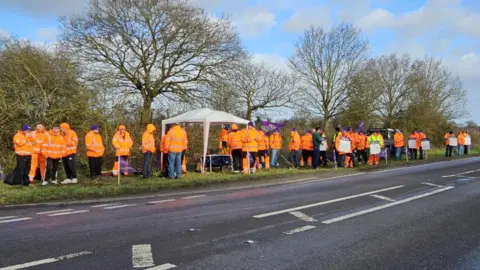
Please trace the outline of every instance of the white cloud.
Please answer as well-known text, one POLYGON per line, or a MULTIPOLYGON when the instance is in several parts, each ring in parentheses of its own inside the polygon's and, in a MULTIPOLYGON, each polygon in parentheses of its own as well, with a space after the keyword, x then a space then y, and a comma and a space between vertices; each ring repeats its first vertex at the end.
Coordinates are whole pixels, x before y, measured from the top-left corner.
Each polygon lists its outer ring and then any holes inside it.
POLYGON ((394 15, 387 10, 380 8, 376 8, 378 9, 375 9, 365 16, 361 18, 355 22, 355 26, 363 30, 367 31, 372 30, 379 26, 387 26, 392 24, 394 20, 394 15))
POLYGON ((233 23, 238 29, 241 35, 245 37, 254 37, 268 30, 276 24, 276 18, 275 14, 268 11, 264 8, 260 6, 255 6, 257 7, 248 8, 242 13, 234 14, 233 23))
POLYGON ((9 31, 8 33, 6 30, 5 30, 1 28, 0 29, 0 38, 6 38, 10 37, 9 31))
POLYGON ((257 53, 253 55, 253 60, 258 63, 263 63, 268 66, 273 67, 278 69, 289 70, 288 61, 286 58, 278 55, 268 54, 257 53))
POLYGON ((333 23, 330 17, 330 9, 326 6, 318 6, 314 7, 308 8, 303 8, 296 11, 287 21, 284 26, 284 30, 288 32, 302 32, 309 27, 313 25, 321 27, 325 29, 330 29, 333 23))
POLYGON ((36 31, 36 38, 38 41, 45 42, 51 42, 56 40, 57 34, 58 33, 56 28, 37 28, 36 31))
POLYGON ((88 0, 44 0, 40 1, 26 0, 2 0, 0 3, 0 9, 3 11, 19 11, 30 15, 36 18, 40 17, 41 18, 46 17, 67 15, 71 13, 75 13, 80 12, 88 6, 88 0))

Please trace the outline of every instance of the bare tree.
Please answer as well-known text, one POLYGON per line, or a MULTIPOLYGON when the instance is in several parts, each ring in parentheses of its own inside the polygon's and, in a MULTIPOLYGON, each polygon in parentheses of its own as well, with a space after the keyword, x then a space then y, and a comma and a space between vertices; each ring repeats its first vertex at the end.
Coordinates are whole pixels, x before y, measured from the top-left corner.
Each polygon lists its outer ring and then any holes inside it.
POLYGON ((304 35, 295 43, 295 54, 289 58, 290 66, 295 73, 299 75, 302 80, 305 102, 309 109, 316 114, 324 118, 324 126, 327 127, 330 120, 342 112, 348 97, 348 92, 353 78, 358 69, 359 64, 365 59, 368 51, 368 42, 360 37, 360 32, 348 24, 343 23, 338 26, 332 28, 329 32, 325 32, 322 28, 312 27, 305 31, 304 35))
POLYGON ((225 69, 242 56, 243 52, 239 39, 230 22, 224 18, 212 18, 202 9, 192 6, 185 0, 90 0, 88 10, 84 13, 61 18, 61 46, 75 54, 88 68, 86 72, 93 77, 115 76, 120 83, 119 87, 125 91, 133 91, 142 95, 143 104, 141 121, 143 125, 152 121, 151 104, 157 96, 171 93, 185 100, 190 100, 199 97, 196 86, 198 82, 208 81, 219 70, 225 69))

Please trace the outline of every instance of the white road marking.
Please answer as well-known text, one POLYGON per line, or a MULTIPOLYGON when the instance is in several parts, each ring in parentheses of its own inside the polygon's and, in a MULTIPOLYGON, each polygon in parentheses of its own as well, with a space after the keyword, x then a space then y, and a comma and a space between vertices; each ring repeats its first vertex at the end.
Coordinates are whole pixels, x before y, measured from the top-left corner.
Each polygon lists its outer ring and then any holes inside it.
POLYGON ((5 217, 0 217, 0 220, 6 219, 10 219, 18 217, 16 216, 3 216, 5 217))
POLYGON ((391 190, 402 188, 405 186, 403 185, 399 185, 401 186, 396 186, 384 189, 378 190, 373 191, 359 194, 330 200, 297 207, 281 210, 262 214, 254 216, 252 217, 257 218, 262 218, 276 215, 291 212, 300 210, 314 207, 328 204, 347 200, 351 199, 365 196, 391 190))
POLYGON ((86 213, 91 211, 87 210, 78 210, 80 211, 66 212, 58 213, 47 215, 50 217, 58 216, 69 215, 73 214, 86 213))
POLYGON ((166 263, 168 264, 165 264, 157 266, 150 268, 144 269, 147 270, 166 270, 174 268, 178 267, 177 266, 172 264, 166 263))
POLYGON ((180 198, 184 200, 191 199, 192 199, 204 197, 207 195, 196 195, 195 196, 191 196, 180 198))
POLYGON ((355 174, 350 174, 332 177, 324 178, 309 178, 304 181, 293 180, 289 181, 282 182, 282 184, 288 184, 299 185, 314 182, 324 181, 337 179, 342 178, 347 178, 349 177, 363 175, 367 173, 353 173, 355 174), (311 179, 313 180, 308 180, 311 179))
POLYGON ((475 170, 478 172, 480 172, 480 169, 475 170))
POLYGON ((372 194, 374 195, 369 195, 378 199, 379 199, 392 202, 396 200, 394 200, 388 197, 376 194, 372 194))
POLYGON ((459 176, 461 174, 470 174, 476 172, 474 171, 466 171, 468 172, 460 173, 459 172, 459 176))
POLYGON ((103 208, 108 210, 111 209, 115 209, 129 207, 136 206, 136 204, 126 204, 122 205, 117 205, 103 208))
POLYGON ((442 176, 442 178, 449 178, 457 176, 455 175, 444 175, 446 176, 442 176))
POLYGON ((421 184, 432 186, 437 187, 443 188, 444 186, 432 183, 426 182, 422 182, 421 184))
POLYGON ((135 268, 139 268, 150 267, 155 266, 153 259, 153 257, 150 244, 145 244, 141 245, 133 245, 132 248, 132 259, 133 267, 135 268))
POLYGON ((25 218, 10 219, 8 220, 0 220, 0 224, 5 223, 15 222, 20 221, 29 220, 33 218, 27 217, 25 218))
POLYGON ((318 221, 314 219, 314 218, 307 215, 303 213, 298 211, 293 211, 295 212, 291 212, 289 213, 296 217, 304 221, 309 222, 314 222, 318 221))
POLYGON ((37 266, 50 263, 57 262, 63 260, 69 259, 85 255, 91 254, 92 253, 88 251, 84 251, 84 252, 75 253, 58 257, 45 259, 31 262, 27 263, 10 266, 2 268, 0 268, 0 270, 14 270, 37 266))
POLYGON ((390 203, 376 207, 371 208, 360 211, 346 215, 331 219, 323 221, 322 223, 325 224, 330 224, 336 222, 366 214, 394 206, 405 203, 422 198, 433 195, 437 193, 443 192, 454 188, 453 186, 449 186, 444 188, 433 191, 408 198, 390 203))
POLYGON ((316 226, 308 225, 309 226, 305 226, 295 229, 294 229, 283 233, 289 235, 290 235, 301 232, 312 229, 316 228, 316 226))
POLYGON ((49 211, 36 213, 37 215, 41 215, 50 214, 56 213, 67 212, 75 210, 73 209, 61 209, 63 210, 59 210, 49 211))
POLYGON ((98 208, 110 206, 119 205, 119 203, 111 203, 109 204, 104 204, 92 206, 90 207, 94 208, 98 208))
POLYGON ((156 204, 170 202, 176 201, 176 199, 165 199, 167 200, 153 201, 149 202, 149 204, 156 204))

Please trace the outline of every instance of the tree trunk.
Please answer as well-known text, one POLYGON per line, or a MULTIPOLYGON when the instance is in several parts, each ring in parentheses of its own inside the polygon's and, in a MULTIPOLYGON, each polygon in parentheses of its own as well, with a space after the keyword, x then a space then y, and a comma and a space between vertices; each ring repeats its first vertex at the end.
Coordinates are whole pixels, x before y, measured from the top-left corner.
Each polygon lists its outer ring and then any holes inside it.
POLYGON ((152 123, 152 112, 151 107, 153 100, 147 97, 144 97, 143 107, 141 113, 141 125, 144 127, 148 124, 152 123))
POLYGON ((249 108, 248 107, 246 114, 246 119, 250 121, 252 121, 252 110, 249 108))

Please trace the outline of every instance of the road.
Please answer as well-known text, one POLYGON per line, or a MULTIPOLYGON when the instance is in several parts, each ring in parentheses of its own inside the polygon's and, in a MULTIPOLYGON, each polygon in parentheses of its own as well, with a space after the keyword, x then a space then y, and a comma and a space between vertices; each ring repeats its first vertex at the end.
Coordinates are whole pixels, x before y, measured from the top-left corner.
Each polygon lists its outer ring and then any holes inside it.
POLYGON ((64 207, 0 208, 0 270, 25 269, 273 269, 480 269, 480 158, 472 158, 384 171, 377 171, 345 177, 228 192, 207 193, 191 197, 169 198, 155 201, 144 199, 109 204, 76 205, 64 207))

